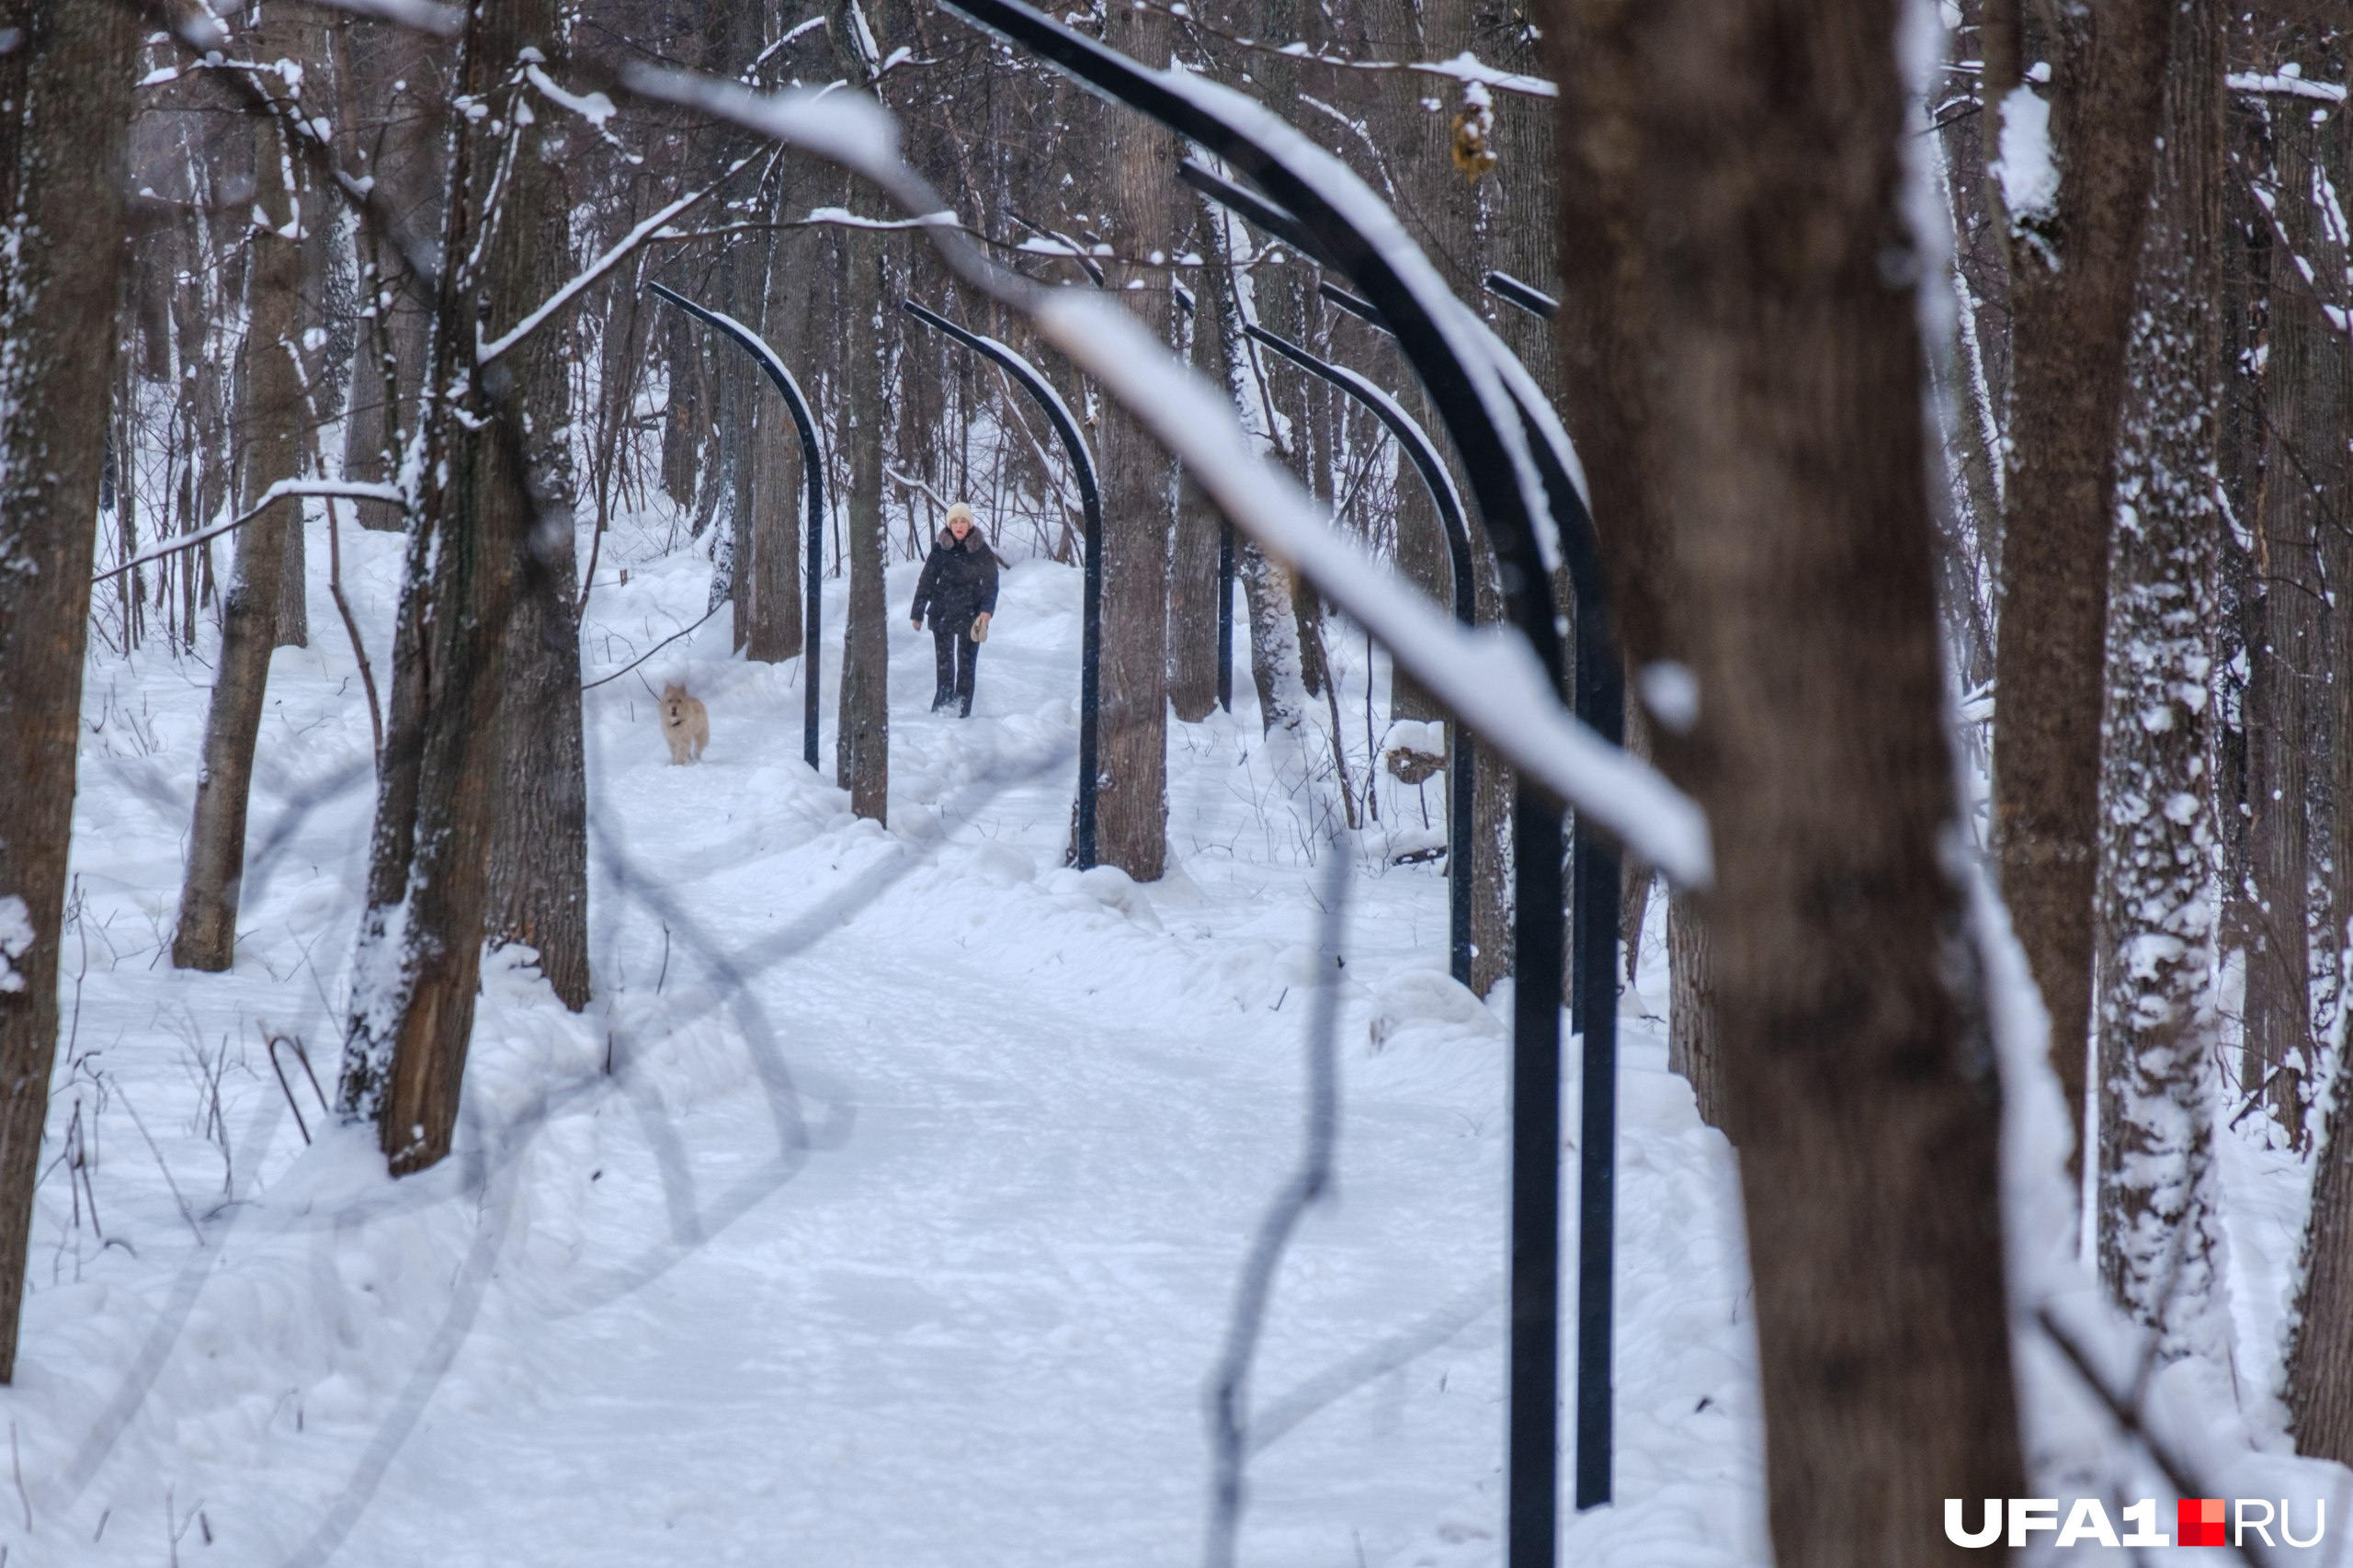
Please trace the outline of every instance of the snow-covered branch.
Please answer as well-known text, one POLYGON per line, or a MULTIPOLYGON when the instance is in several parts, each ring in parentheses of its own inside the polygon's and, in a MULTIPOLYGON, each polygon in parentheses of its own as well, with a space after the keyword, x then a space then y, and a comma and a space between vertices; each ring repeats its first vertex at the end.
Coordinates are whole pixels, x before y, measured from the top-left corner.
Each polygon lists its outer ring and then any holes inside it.
POLYGON ((281 499, 301 497, 376 500, 404 506, 408 498, 400 487, 392 484, 322 480, 281 480, 269 486, 251 507, 230 520, 177 539, 93 575, 93 583, 103 582, 131 570, 207 542, 236 530, 262 515, 281 499))
POLYGON ((2275 74, 2233 73, 2227 78, 2227 85, 2234 91, 2251 94, 2299 97, 2334 104, 2346 101, 2347 88, 2339 85, 2306 80, 2290 68, 2275 74))
POLYGON ((464 25, 465 12, 460 6, 438 3, 434 0, 314 0, 326 8, 390 22, 438 38, 454 38, 464 25))
POLYGON ((759 155, 752 153, 734 162, 715 180, 669 204, 649 217, 500 337, 486 343, 477 337, 476 364, 486 366, 509 351, 665 227, 672 220, 703 201, 759 155))
MULTIPOLYGON (((1571 715, 1524 639, 1498 628, 1466 629, 1349 543, 1293 477, 1258 455, 1223 396, 1167 352, 1131 312, 1090 290, 1049 290, 995 266, 961 226, 926 225, 942 257, 962 281, 1027 316, 1039 333, 1142 421, 1233 525, 1307 576, 1346 614, 1371 634, 1440 701, 1510 761, 1682 886, 1704 885, 1712 875, 1708 827, 1701 809, 1647 764, 1607 742, 1571 715)), ((871 181, 910 215, 938 213, 946 204, 901 157, 897 123, 878 103, 853 95, 762 94, 690 73, 637 67, 623 77, 627 89, 650 99, 694 108, 826 158, 871 181)), ((1352 178, 1335 162, 1335 179, 1352 178)))
POLYGON ((1400 72, 1439 76, 1523 96, 1551 98, 1558 96, 1557 85, 1546 78, 1502 70, 1483 63, 1469 50, 1444 61, 1363 61, 1325 52, 1302 41, 1275 43, 1224 29, 1205 20, 1182 0, 1176 4, 1148 6, 1191 27, 1240 48, 1288 56, 1306 62, 1338 69, 1374 72, 1400 72))

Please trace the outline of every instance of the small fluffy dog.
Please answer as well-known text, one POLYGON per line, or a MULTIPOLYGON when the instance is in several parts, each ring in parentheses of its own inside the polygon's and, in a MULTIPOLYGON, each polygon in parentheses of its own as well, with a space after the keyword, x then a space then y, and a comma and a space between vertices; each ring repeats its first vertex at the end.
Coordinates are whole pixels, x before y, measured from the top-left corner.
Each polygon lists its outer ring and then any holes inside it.
POLYGON ((699 760, 709 742, 710 730, 707 710, 702 701, 689 695, 683 685, 672 683, 665 685, 660 704, 660 723, 674 766, 699 760))

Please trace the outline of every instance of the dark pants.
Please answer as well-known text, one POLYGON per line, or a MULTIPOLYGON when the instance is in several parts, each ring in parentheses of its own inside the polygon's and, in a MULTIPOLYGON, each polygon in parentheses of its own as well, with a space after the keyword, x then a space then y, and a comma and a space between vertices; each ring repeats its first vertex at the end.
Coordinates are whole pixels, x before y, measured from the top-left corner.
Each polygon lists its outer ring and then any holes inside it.
POLYGON ((970 639, 971 620, 952 623, 935 618, 932 622, 936 656, 936 687, 933 711, 938 711, 951 700, 961 700, 961 713, 970 716, 974 688, 975 668, 980 646, 970 639))

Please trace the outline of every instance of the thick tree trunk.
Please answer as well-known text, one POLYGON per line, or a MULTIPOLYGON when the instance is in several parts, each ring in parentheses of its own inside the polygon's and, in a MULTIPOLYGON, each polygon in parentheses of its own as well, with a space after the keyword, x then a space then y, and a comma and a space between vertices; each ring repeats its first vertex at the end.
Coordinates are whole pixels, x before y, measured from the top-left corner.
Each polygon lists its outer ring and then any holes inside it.
MULTIPOLYGON (((889 776, 888 654, 884 570, 888 551, 882 502, 883 438, 888 421, 882 402, 881 251, 874 231, 852 228, 842 232, 844 437, 848 445, 849 486, 842 506, 847 538, 849 589, 836 749, 837 783, 850 792, 853 812, 878 822, 886 821, 889 776)), ((854 90, 870 90, 876 64, 858 50, 850 9, 862 0, 832 0, 829 15, 836 59, 854 90)))
MULTIPOLYGON (((474 1012, 489 881, 485 850, 497 830, 504 747, 506 653, 520 565, 538 517, 529 472, 525 396, 541 355, 562 352, 560 333, 542 330, 480 374, 473 344, 496 338, 545 297, 550 264, 539 217, 560 174, 550 140, 558 124, 550 116, 517 127, 510 110, 471 122, 458 137, 440 254, 454 260, 437 305, 425 419, 427 484, 412 528, 408 581, 396 635, 394 685, 341 1085, 347 1113, 373 1119, 395 1175, 429 1167, 449 1152, 474 1012), (504 136, 526 138, 499 186, 504 136)), ((528 47, 552 60, 561 54, 555 0, 517 0, 517 5, 474 11, 457 51, 458 90, 487 102, 507 98, 510 64, 528 47)))
MULTIPOLYGON (((1688 789, 1698 763, 1690 734, 1652 721, 1639 700, 1644 666, 1688 658, 1675 616, 1688 601, 1678 577, 1661 455, 1644 440, 1655 396, 1648 355, 1650 295, 1640 272, 1641 191, 1633 185, 1644 67, 1638 57, 1640 8, 1612 0, 1574 7, 1568 19, 1574 33, 1559 46, 1588 63, 1578 74, 1580 91, 1562 103, 1559 215, 1565 233, 1593 233, 1601 243, 1565 245, 1561 250, 1563 295, 1556 328, 1561 347, 1564 417, 1584 461, 1609 579, 1610 608, 1631 680, 1627 740, 1688 789)), ((1699 912, 1678 896, 1669 913, 1670 1064, 1691 1082, 1703 1119, 1721 1126, 1720 1062, 1711 1016, 1713 981, 1704 969, 1708 950, 1699 912)))
POLYGON ((2099 907, 2099 1174, 2097 1234, 2101 1275, 2119 1305, 2158 1335, 2164 1355, 2228 1358, 2214 1127, 2215 819, 2209 770, 2211 576, 2218 533, 2216 443, 2221 382, 2215 304, 2220 270, 2223 74, 2221 0, 2189 0, 2176 11, 2163 131, 2130 343, 2118 466, 2118 517, 2111 567, 2099 907))
MULTIPOLYGON (((519 943, 537 951, 540 971, 565 1006, 579 1012, 590 999, 586 819, 575 551, 576 486, 572 454, 567 333, 558 324, 527 346, 514 369, 528 428, 525 444, 537 510, 515 568, 517 587, 505 633, 499 801, 489 861, 484 927, 491 947, 519 943)), ((570 251, 569 216, 573 204, 561 176, 571 129, 560 120, 541 139, 542 156, 555 173, 519 186, 501 222, 537 231, 527 264, 540 275, 529 284, 536 298, 558 283, 570 251)))
MULTIPOLYGON (((1158 444, 1125 409, 1107 403, 1098 421, 1104 492, 1101 697, 1097 846, 1098 859, 1144 881, 1159 880, 1165 867, 1168 578, 1175 490, 1172 462, 1158 444)), ((1176 140, 1151 121, 1123 113, 1111 119, 1111 221, 1116 250, 1125 258, 1168 257, 1178 249, 1176 140)), ((1162 339, 1168 337, 1176 316, 1167 267, 1116 264, 1107 268, 1108 285, 1162 339)), ((1168 26, 1159 13, 1115 6, 1106 24, 1107 42, 1134 58, 1158 61, 1167 54, 1168 26)))
MULTIPOLYGON (((278 589, 271 629, 274 647, 304 647, 308 645, 307 578, 303 506, 298 502, 284 506, 284 522, 267 525, 282 528, 278 589)), ((298 410, 299 420, 305 410, 298 410)), ((286 476, 294 477, 293 470, 286 476)))
MULTIPOLYGON (((2025 95, 2045 96, 2060 176, 2055 207, 2011 211, 1995 189, 1993 210, 2008 225, 2013 334, 2006 506, 1996 644, 1993 846, 2000 887, 2051 1017, 2050 1054, 2075 1121, 2082 1126, 2091 991, 2100 734, 2114 443, 2134 272, 2147 201, 2170 17, 2165 0, 2120 0, 2118 4, 2060 10, 2060 35, 2040 42, 2056 72, 2046 90, 2019 82, 2014 20, 1989 5, 1984 121, 1996 158, 2002 126, 2027 119, 2025 95)), ((2008 176, 2023 194, 2027 169, 2008 176)))
MULTIPOLYGON (((290 539, 299 538, 302 503, 287 498, 238 531, 233 579, 222 606, 222 635, 206 728, 173 961, 177 967, 225 971, 233 963, 253 767, 273 650, 286 642, 283 587, 290 539)), ((247 295, 249 324, 239 377, 241 454, 238 505, 249 507, 271 484, 296 477, 304 397, 297 345, 301 327, 303 243, 282 233, 298 213, 312 219, 300 177, 290 190, 284 177, 300 165, 280 157, 281 139, 275 119, 257 116, 252 122, 255 208, 267 220, 248 229, 247 295)), ((262 28, 264 51, 288 43, 291 29, 271 21, 262 28)))
POLYGON ((11 258, 0 274, 0 733, 8 736, 11 782, 0 795, 0 1382, 12 1381, 40 1146, 58 1032, 58 983, 93 555, 121 269, 126 161, 141 24, 133 7, 0 0, 0 27, 17 40, 0 58, 0 233, 11 258))
POLYGON ((1740 1142, 1767 1426, 1768 1510, 1776 1561, 1791 1568, 1900 1568, 1970 1559, 1934 1528, 1945 1497, 2012 1496, 2024 1483, 2012 1378, 1998 1176, 2000 1099, 1982 976, 1963 897, 1943 863, 1958 828, 1937 625, 1915 297, 1887 281, 1912 244, 1900 218, 1904 102, 1895 60, 1898 9, 1870 0, 1658 0, 1612 16, 1607 0, 1563 0, 1545 19, 1565 99, 1581 104, 1608 63, 1567 45, 1581 15, 1626 28, 1646 69, 1625 117, 1616 199, 1633 219, 1617 232, 1563 226, 1563 249, 1601 246, 1579 269, 1631 278, 1650 301, 1629 354, 1654 357, 1646 426, 1631 433, 1663 462, 1688 663, 1699 684, 1693 781, 1711 823, 1717 881, 1705 896, 1728 1113, 1740 1142))
POLYGON ((1730 1132, 1724 1100, 1723 1061, 1716 1012, 1716 991, 1711 942, 1702 914, 1689 896, 1677 892, 1669 898, 1667 920, 1670 973, 1669 1029, 1669 1067, 1689 1082, 1701 1120, 1730 1132))
POLYGON ((2260 1087, 2291 1143, 2302 1148, 2314 1044, 2312 996, 2315 960, 2342 943, 2333 933, 2315 955, 2310 927, 2314 915, 2343 908, 2341 860, 2316 911, 2310 892, 2344 810, 2327 797, 2333 778, 2327 743, 2348 733, 2336 716, 2353 665, 2331 663, 2335 647, 2350 644, 2340 582, 2325 570, 2353 559, 2346 545, 2347 375, 2344 335, 2328 323, 2298 263, 2326 267, 2327 220, 2318 202, 2313 176, 2327 166, 2325 148, 2340 131, 2334 120, 2316 127, 2307 112, 2274 115, 2272 150, 2279 239, 2293 256, 2271 270, 2269 351, 2264 370, 2265 453, 2256 513, 2254 577, 2260 587, 2245 710, 2248 749, 2249 859, 2254 895, 2245 956, 2243 1088, 2251 1094, 2260 1087), (2339 604, 2325 610, 2331 589, 2339 604))
MULTIPOLYGON (((737 496, 737 515, 748 519, 745 531, 747 556, 740 562, 745 619, 742 640, 748 660, 779 664, 801 653, 801 608, 796 553, 800 539, 799 443, 796 427, 780 396, 747 358, 745 384, 751 402, 750 439, 737 496)), ((751 283, 741 318, 773 342, 772 317, 782 314, 774 297, 781 284, 772 246, 761 245, 757 258, 745 258, 751 283)))
MULTIPOLYGON (((2271 267, 2274 346, 2267 371, 2266 403, 2274 414, 2264 472, 2263 544, 2267 548, 2274 505, 2288 512, 2288 496, 2271 497, 2285 487, 2306 517, 2318 512, 2329 583, 2353 556, 2346 528, 2353 485, 2344 438, 2349 397, 2343 336, 2315 335, 2319 313, 2300 262, 2325 278, 2340 276, 2346 258, 2341 235, 2323 236, 2313 173, 2324 170, 2341 201, 2353 132, 2341 112, 2316 125, 2309 115, 2290 112, 2274 118, 2279 220, 2295 256, 2271 267), (2271 381, 2294 374, 2301 386, 2271 381)), ((2299 1452, 2353 1463, 2353 1053, 2340 1050, 2303 1243, 2302 1275, 2289 1350, 2285 1390, 2299 1452)), ((2329 610, 2330 814, 2327 928, 2333 945, 2344 943, 2353 894, 2347 887, 2353 827, 2353 619, 2340 590, 2329 610)), ((2273 1094, 2274 1111, 2301 1131, 2307 1096, 2283 1084, 2273 1094)), ((2255 1055, 2256 957, 2249 953, 2247 997, 2250 1059, 2255 1055)), ((2334 1002, 2342 1010, 2352 1001, 2340 990, 2334 1002)), ((2272 1006, 2286 1014, 2285 996, 2272 1006)))

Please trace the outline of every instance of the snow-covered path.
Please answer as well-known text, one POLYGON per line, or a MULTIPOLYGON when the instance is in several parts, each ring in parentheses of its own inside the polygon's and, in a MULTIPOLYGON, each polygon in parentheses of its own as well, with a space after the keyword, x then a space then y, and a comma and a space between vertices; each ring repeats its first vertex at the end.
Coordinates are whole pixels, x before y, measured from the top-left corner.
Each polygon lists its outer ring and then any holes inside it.
MULTIPOLYGON (((264 775, 255 842, 286 826, 229 976, 176 975, 131 926, 167 935, 205 672, 152 661, 94 671, 93 714, 140 705, 145 739, 85 763, 87 973, 79 1028, 97 1059, 61 1076, 56 1140, 76 1105, 105 1133, 95 1191, 136 1258, 86 1230, 62 1176, 45 1186, 36 1247, 58 1250, 29 1306, 25 1377, 0 1406, 21 1429, 31 1531, 0 1519, 19 1562, 157 1561, 168 1547, 225 1562, 1191 1562, 1208 1502, 1203 1394, 1249 1234, 1299 1149, 1310 993, 1337 986, 1343 1105, 1337 1200, 1312 1215, 1281 1273, 1254 1388, 1256 1407, 1301 1416, 1253 1460, 1245 1562, 1486 1563, 1498 1558, 1505 1030, 1444 974, 1442 879, 1429 868, 1388 869, 1378 833, 1358 836, 1337 952, 1320 952, 1315 792, 1286 781, 1246 714, 1172 729, 1172 875, 1151 887, 1063 868, 1074 730, 1076 574, 1038 562, 1010 572, 972 722, 926 715, 931 642, 893 619, 892 827, 862 823, 800 762, 798 669, 728 659, 722 620, 654 659, 647 678, 686 677, 711 706, 709 760, 669 768, 635 676, 590 694, 597 1005, 574 1018, 524 969, 491 967, 458 1160, 395 1186, 358 1135, 298 1138, 261 1044, 260 1021, 330 1040, 369 801, 363 781, 300 815, 289 807, 366 747, 341 646, 280 654, 264 752, 301 760, 264 775)), ((1664 1068, 1655 1028, 1630 1015, 1621 1199, 1620 1507, 1568 1527, 1587 1561, 1756 1562, 1755 1389, 1726 1151, 1664 1068)), ((585 648, 608 670, 699 612, 700 566, 670 556, 592 600, 585 648)), ((390 608, 389 551, 358 545, 380 619, 390 608)))

